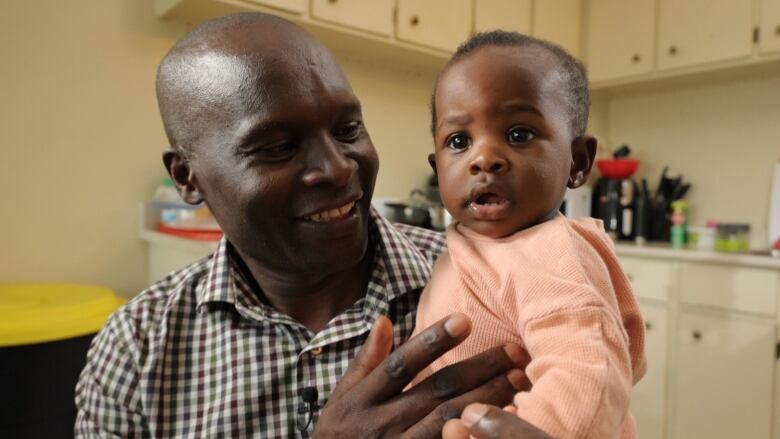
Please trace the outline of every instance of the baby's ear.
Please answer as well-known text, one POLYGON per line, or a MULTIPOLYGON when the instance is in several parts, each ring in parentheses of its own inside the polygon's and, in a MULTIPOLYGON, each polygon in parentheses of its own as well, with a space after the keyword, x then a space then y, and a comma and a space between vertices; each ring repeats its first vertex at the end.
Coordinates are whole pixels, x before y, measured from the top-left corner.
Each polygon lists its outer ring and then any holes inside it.
POLYGON ((593 136, 586 134, 578 137, 573 140, 571 146, 571 157, 572 159, 570 171, 570 175, 567 186, 573 189, 581 186, 586 182, 591 171, 595 156, 597 145, 597 139, 593 136))
POLYGON ((431 167, 434 172, 434 174, 437 174, 437 171, 435 159, 435 154, 432 153, 428 155, 428 161, 431 167))

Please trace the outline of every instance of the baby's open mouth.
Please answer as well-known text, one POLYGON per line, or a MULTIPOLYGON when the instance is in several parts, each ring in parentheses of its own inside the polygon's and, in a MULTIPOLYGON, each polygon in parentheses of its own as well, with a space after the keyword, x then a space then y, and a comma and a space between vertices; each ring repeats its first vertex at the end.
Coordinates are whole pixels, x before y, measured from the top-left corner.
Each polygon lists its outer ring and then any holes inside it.
POLYGON ((469 199, 467 203, 467 207, 474 219, 492 221, 503 219, 510 213, 511 205, 510 199, 505 196, 501 187, 497 185, 488 183, 476 184, 472 189, 469 199))
POLYGON ((497 194, 492 192, 487 192, 480 194, 471 202, 478 205, 494 205, 503 204, 509 202, 505 198, 501 197, 497 194))

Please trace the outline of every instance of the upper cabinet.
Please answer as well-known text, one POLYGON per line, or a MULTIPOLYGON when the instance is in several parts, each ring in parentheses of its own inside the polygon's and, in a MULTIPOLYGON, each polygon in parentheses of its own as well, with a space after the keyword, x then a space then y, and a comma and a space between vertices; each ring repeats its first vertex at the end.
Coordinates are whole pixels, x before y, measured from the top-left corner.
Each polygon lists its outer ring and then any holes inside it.
POLYGON ((759 48, 762 54, 776 53, 780 52, 780 0, 761 0, 760 7, 760 25, 759 48))
POLYGON ((692 66, 719 61, 750 57, 753 43, 753 14, 752 1, 716 0, 659 0, 658 52, 658 69, 668 69, 692 66))
POLYGON ((454 52, 460 44, 472 34, 472 0, 397 0, 397 20, 396 35, 399 40, 423 45, 450 52, 454 52))
POLYGON ((527 34, 531 34, 531 13, 532 9, 531 0, 474 0, 474 31, 479 32, 499 29, 513 31, 527 34))
MULTIPOLYGON (((306 0, 245 0, 249 2, 257 4, 262 6, 266 6, 300 14, 306 10, 308 1, 306 0)), ((168 1, 169 3, 172 1, 168 1)))
POLYGON ((586 39, 588 43, 586 53, 587 64, 591 81, 602 81, 631 76, 650 72, 653 67, 656 6, 656 0, 589 0, 586 13, 586 39))
POLYGON ((580 58, 581 52, 582 10, 582 0, 535 0, 533 7, 532 34, 536 37, 550 41, 560 45, 575 57, 580 58))
POLYGON ((385 36, 390 36, 393 32, 393 22, 394 0, 311 0, 311 14, 313 18, 385 36))

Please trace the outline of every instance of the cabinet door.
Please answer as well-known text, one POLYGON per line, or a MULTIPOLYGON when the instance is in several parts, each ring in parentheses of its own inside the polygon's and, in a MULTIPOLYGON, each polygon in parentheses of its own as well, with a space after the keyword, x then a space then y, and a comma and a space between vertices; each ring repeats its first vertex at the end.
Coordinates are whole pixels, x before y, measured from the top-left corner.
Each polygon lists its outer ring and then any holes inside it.
POLYGON ((676 345, 678 352, 678 361, 676 373, 674 426, 675 438, 769 438, 772 421, 772 392, 775 355, 775 326, 773 320, 736 316, 731 314, 699 311, 683 311, 680 315, 679 326, 676 336, 676 345))
POLYGON ((474 11, 474 28, 475 32, 487 31, 498 29, 517 32, 527 34, 531 34, 531 0, 475 0, 474 11))
POLYGON ((394 0, 312 0, 312 17, 318 19, 386 36, 392 35, 393 27, 393 16, 394 0))
POLYGON ((401 40, 452 52, 471 35, 472 27, 471 0, 398 0, 396 36, 401 40))
POLYGON ((716 0, 659 0, 658 68, 663 69, 692 66, 711 62, 750 57, 752 48, 753 18, 752 1, 716 0))
POLYGON ((666 400, 667 364, 667 310, 664 305, 645 301, 641 301, 639 305, 645 321, 646 332, 645 339, 645 349, 647 361, 647 373, 634 388, 631 397, 631 412, 636 418, 639 436, 644 439, 663 439, 666 426, 666 418, 665 414, 666 400))
POLYGON ((307 0, 247 0, 249 2, 264 6, 268 6, 291 12, 302 13, 306 10, 307 0))
POLYGON ((587 44, 586 60, 591 81, 599 81, 620 78, 650 72, 653 66, 655 27, 655 14, 656 4, 655 0, 589 0, 586 18, 587 44))
POLYGON ((673 263, 667 260, 624 256, 620 256, 620 262, 626 274, 631 282, 634 292, 637 297, 665 301, 669 299, 673 281, 673 263))
POLYGON ((761 20, 760 25, 760 35, 759 46, 761 53, 765 53, 780 52, 780 0, 761 0, 760 13, 761 20))
POLYGON ((582 7, 582 0, 539 0, 534 2, 532 25, 533 36, 559 44, 575 57, 579 58, 581 54, 582 7))

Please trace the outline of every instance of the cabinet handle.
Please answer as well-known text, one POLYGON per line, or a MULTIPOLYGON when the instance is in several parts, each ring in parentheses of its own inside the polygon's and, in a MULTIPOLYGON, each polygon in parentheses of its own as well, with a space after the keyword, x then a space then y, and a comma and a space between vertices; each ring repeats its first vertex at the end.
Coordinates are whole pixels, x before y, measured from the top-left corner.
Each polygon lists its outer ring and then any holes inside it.
POLYGON ((678 51, 677 47, 675 46, 670 46, 669 49, 669 54, 672 55, 676 55, 678 51))
POLYGON ((417 26, 419 23, 419 18, 416 16, 412 16, 410 19, 410 25, 413 26, 417 26))
POLYGON ((702 334, 700 331, 696 330, 695 329, 692 333, 692 336, 694 340, 701 340, 702 336, 702 334))
POLYGON ((775 34, 778 36, 780 36, 780 24, 775 27, 775 34))
POLYGON ((637 63, 640 62, 641 58, 639 54, 634 54, 632 57, 632 61, 633 63, 637 63))
POLYGON ((337 0, 329 0, 327 1, 331 4, 333 4, 337 3, 337 0))
POLYGON ((651 322, 649 321, 645 321, 645 327, 646 331, 648 331, 652 330, 653 326, 651 322))

